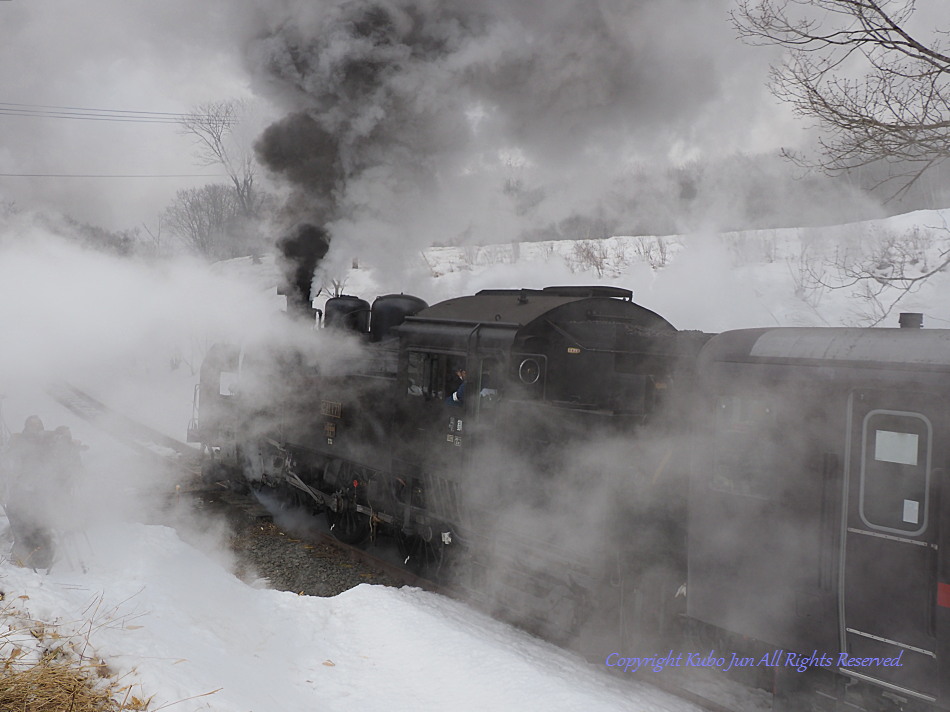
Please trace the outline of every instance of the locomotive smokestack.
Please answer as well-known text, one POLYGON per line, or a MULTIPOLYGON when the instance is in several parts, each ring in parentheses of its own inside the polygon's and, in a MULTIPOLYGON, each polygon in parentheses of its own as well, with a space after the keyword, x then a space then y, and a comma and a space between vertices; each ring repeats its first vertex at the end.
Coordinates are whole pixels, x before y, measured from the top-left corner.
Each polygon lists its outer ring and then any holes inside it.
POLYGON ((923 324, 923 313, 900 313, 899 320, 899 324, 900 328, 922 328, 923 324))
POLYGON ((311 307, 311 287, 315 270, 329 249, 329 235, 324 228, 310 224, 303 224, 294 229, 291 233, 277 242, 281 254, 280 265, 282 276, 282 283, 278 288, 278 294, 287 295, 287 314, 309 318, 313 317, 314 313, 311 307))

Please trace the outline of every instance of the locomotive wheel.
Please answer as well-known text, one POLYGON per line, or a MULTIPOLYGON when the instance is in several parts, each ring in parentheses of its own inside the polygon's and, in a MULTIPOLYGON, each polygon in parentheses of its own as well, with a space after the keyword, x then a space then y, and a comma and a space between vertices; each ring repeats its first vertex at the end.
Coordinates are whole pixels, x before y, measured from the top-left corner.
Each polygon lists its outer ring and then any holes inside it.
POLYGON ((403 534, 397 537, 399 552, 405 566, 415 575, 432 580, 437 580, 443 572, 445 550, 441 543, 433 540, 428 541, 423 537, 417 534, 407 535, 403 534))
POLYGON ((331 534, 338 540, 344 543, 353 545, 361 543, 370 535, 369 519, 348 506, 344 501, 342 511, 335 512, 328 508, 326 510, 326 515, 331 534))
POLYGON ((285 483, 281 483, 275 490, 278 499, 279 507, 282 511, 289 511, 299 509, 305 509, 307 505, 306 498, 300 490, 285 483))

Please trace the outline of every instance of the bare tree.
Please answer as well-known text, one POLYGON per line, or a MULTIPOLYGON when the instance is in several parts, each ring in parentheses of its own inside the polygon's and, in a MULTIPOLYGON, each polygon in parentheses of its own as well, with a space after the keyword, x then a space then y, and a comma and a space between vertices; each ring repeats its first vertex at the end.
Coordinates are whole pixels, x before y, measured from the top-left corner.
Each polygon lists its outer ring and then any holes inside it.
POLYGON ((799 262, 796 292, 809 305, 815 308, 824 290, 847 290, 855 301, 856 326, 878 326, 890 317, 906 298, 916 294, 936 275, 947 270, 950 264, 950 225, 944 217, 941 225, 918 226, 903 232, 886 231, 877 235, 873 234, 853 243, 836 246, 833 254, 822 260, 805 254, 799 262))
POLYGON ((20 212, 20 208, 16 205, 15 201, 4 201, 0 203, 0 218, 7 218, 16 215, 20 212))
POLYGON ((826 325, 830 325, 819 308, 823 297, 832 287, 828 286, 830 278, 827 273, 829 266, 827 262, 821 255, 817 254, 810 244, 803 242, 799 245, 797 258, 787 257, 785 263, 794 285, 794 294, 799 299, 826 325))
POLYGON ((602 277, 607 268, 608 254, 605 244, 603 240, 579 240, 574 243, 568 263, 572 271, 592 269, 596 271, 598 277, 602 277))
POLYGON ((636 255, 647 262, 654 271, 658 270, 666 266, 670 260, 670 247, 668 239, 661 236, 657 237, 641 237, 637 238, 634 247, 636 255))
POLYGON ((147 237, 143 237, 140 242, 140 252, 151 257, 162 257, 167 256, 173 253, 174 248, 171 242, 163 232, 166 226, 165 222, 166 214, 159 215, 157 226, 154 229, 144 222, 142 224, 142 229, 147 237))
POLYGON ((136 253, 139 242, 139 230, 136 228, 112 231, 96 225, 78 220, 69 216, 64 216, 64 222, 67 237, 78 240, 83 246, 98 250, 109 252, 122 256, 129 256, 136 253))
POLYGON ((233 257, 241 253, 242 241, 234 239, 233 234, 242 211, 234 190, 229 186, 221 184, 210 184, 202 187, 179 190, 174 200, 164 211, 161 221, 190 248, 200 254, 213 259, 233 257))
POLYGON ((777 97, 790 102, 800 116, 816 119, 825 132, 820 145, 820 157, 814 160, 792 155, 798 162, 835 174, 884 161, 889 164, 889 175, 877 183, 891 185, 893 198, 909 189, 926 170, 950 157, 950 43, 946 32, 936 32, 925 40, 909 32, 915 0, 740 0, 731 17, 741 37, 753 44, 775 44, 788 50, 787 61, 771 70, 770 86, 777 97))
POLYGON ((226 172, 235 191, 239 207, 245 216, 256 217, 260 208, 254 185, 256 170, 252 152, 248 146, 243 146, 236 136, 236 130, 247 111, 246 103, 239 100, 227 100, 201 104, 181 121, 185 133, 194 137, 197 144, 197 157, 201 165, 207 166, 220 165, 226 172))

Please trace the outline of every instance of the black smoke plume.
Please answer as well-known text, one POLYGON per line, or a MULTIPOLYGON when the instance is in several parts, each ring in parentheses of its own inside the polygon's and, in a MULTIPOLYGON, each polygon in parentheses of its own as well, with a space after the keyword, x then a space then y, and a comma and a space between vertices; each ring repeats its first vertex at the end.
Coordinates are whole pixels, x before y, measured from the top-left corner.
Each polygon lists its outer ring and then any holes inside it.
POLYGON ((453 41, 450 34, 465 36, 461 28, 468 24, 459 13, 407 3, 389 4, 360 0, 346 3, 334 3, 317 12, 322 20, 314 26, 294 18, 258 41, 268 83, 293 94, 292 103, 302 106, 268 128, 255 145, 261 163, 298 189, 290 207, 309 219, 332 220, 343 218, 364 207, 347 198, 350 183, 381 167, 388 169, 383 180, 416 184, 427 171, 430 157, 466 140, 464 134, 446 126, 456 122, 460 111, 447 112, 447 97, 433 97, 436 101, 419 102, 420 74, 458 48, 459 36, 453 41))
POLYGON ((311 287, 315 269, 328 252, 330 243, 329 235, 324 228, 310 224, 302 224, 278 241, 277 245, 281 255, 280 264, 282 275, 282 284, 277 292, 287 296, 287 314, 311 314, 311 287))
POLYGON ((298 112, 289 115, 267 128, 255 144, 255 150, 260 161, 272 171, 293 185, 306 187, 296 195, 296 204, 291 206, 291 214, 305 214, 308 218, 324 223, 336 217, 336 197, 344 188, 344 173, 342 168, 339 143, 333 135, 321 127, 317 121, 305 112, 298 112))

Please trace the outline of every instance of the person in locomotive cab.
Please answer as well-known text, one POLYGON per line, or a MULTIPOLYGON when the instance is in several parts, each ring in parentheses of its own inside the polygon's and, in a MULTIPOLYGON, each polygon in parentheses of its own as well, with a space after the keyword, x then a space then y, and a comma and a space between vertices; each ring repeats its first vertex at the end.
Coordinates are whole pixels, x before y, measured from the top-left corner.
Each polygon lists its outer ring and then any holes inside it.
POLYGON ((446 404, 462 408, 464 401, 467 373, 464 367, 459 367, 454 370, 454 377, 447 391, 451 394, 446 399, 446 404))
POLYGON ((53 557, 53 538, 47 515, 47 503, 48 485, 54 467, 52 441, 52 433, 46 431, 42 421, 36 414, 27 418, 22 432, 13 436, 8 449, 4 504, 14 542, 13 547, 13 558, 17 563, 35 568, 50 568, 53 557))

